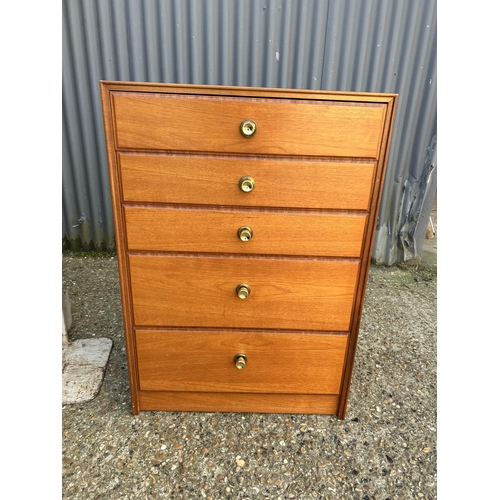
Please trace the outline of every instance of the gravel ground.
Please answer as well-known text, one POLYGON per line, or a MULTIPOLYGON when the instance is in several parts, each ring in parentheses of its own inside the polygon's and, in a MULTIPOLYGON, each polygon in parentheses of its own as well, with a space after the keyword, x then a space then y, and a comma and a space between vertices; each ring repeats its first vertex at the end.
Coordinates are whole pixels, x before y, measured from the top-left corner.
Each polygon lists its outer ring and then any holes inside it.
POLYGON ((437 499, 436 400, 436 340, 437 274, 435 268, 371 266, 346 419, 342 421, 333 416, 167 412, 143 412, 134 418, 131 411, 116 258, 111 256, 89 257, 64 255, 62 261, 63 291, 69 291, 73 321, 69 336, 70 341, 83 338, 108 337, 114 343, 101 389, 97 397, 88 403, 62 406, 62 497, 68 499, 208 499, 231 498, 315 499, 319 498, 372 500, 437 499))

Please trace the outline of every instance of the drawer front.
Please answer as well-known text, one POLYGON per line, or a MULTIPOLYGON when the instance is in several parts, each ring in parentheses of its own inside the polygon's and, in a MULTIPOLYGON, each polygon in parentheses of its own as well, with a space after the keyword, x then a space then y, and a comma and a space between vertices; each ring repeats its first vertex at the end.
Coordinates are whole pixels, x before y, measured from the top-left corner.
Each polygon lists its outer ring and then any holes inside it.
POLYGON ((177 94, 149 94, 112 92, 116 131, 115 136, 118 149, 172 150, 183 151, 215 151, 221 153, 231 153, 351 157, 378 158, 386 105, 377 103, 360 103, 280 99, 259 99, 213 96, 188 96, 177 94), (244 137, 240 130, 240 124, 247 119, 253 119, 257 125, 257 132, 251 137, 244 137))
POLYGON ((361 249, 366 220, 365 215, 343 215, 303 213, 299 214, 253 211, 220 210, 148 207, 128 207, 124 209, 127 228, 128 250, 200 252, 285 255, 359 257, 361 249))
POLYGON ((254 393, 337 394, 340 390, 340 385, 348 340, 348 336, 312 334, 258 333, 236 333, 205 331, 194 332, 142 330, 135 331, 136 338, 140 391, 188 391, 254 393), (233 358, 240 353, 246 354, 247 361, 244 369, 238 369, 233 358))
POLYGON ((121 176, 123 200, 133 202, 150 202, 250 206, 297 208, 314 208, 368 210, 372 186, 373 175, 376 163, 372 162, 351 163, 330 161, 296 161, 273 159, 210 157, 201 157, 177 155, 146 155, 121 152, 118 156, 121 176), (250 192, 241 191, 239 181, 244 175, 254 178, 254 189, 250 192))
POLYGON ((347 261, 235 257, 231 258, 200 256, 165 256, 129 255, 131 289, 132 293, 134 322, 138 326, 234 327, 248 328, 348 331, 350 323, 359 267, 359 261, 347 261), (239 298, 235 288, 240 284, 249 284, 251 294, 245 299, 239 298))

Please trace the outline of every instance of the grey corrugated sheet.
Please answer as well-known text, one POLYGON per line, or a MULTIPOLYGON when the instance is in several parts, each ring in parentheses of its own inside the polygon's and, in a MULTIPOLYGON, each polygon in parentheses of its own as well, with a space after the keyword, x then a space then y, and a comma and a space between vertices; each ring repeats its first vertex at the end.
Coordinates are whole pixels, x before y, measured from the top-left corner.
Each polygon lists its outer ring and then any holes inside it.
POLYGON ((390 264, 416 256, 416 226, 428 217, 426 198, 435 194, 437 114, 436 95, 436 0, 244 0, 65 0, 63 6, 63 236, 66 247, 90 249, 114 249, 114 234, 99 91, 99 80, 119 80, 382 92, 396 92, 400 96, 373 254, 376 262, 390 264))

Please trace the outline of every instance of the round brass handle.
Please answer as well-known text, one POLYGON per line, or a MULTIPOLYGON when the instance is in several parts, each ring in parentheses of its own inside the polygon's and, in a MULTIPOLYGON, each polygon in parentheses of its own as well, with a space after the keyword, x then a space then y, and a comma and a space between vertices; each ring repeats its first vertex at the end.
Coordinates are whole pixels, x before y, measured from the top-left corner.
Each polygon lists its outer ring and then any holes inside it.
POLYGON ((250 295, 251 289, 249 285, 245 283, 241 283, 243 284, 238 284, 236 288, 236 292, 238 297, 243 300, 247 298, 250 295))
POLYGON ((257 125, 255 121, 251 119, 246 119, 240 123, 240 130, 243 136, 247 138, 251 137, 256 133, 257 129, 257 125))
POLYGON ((243 369, 246 365, 248 361, 247 357, 245 354, 239 353, 234 357, 234 361, 237 369, 243 369))
POLYGON ((255 185, 255 181, 252 177, 248 176, 245 176, 239 179, 239 186, 242 191, 247 193, 252 191, 254 189, 255 185))
POLYGON ((248 226, 241 226, 238 230, 237 234, 238 234, 239 239, 244 242, 246 242, 250 240, 253 236, 253 230, 248 226))

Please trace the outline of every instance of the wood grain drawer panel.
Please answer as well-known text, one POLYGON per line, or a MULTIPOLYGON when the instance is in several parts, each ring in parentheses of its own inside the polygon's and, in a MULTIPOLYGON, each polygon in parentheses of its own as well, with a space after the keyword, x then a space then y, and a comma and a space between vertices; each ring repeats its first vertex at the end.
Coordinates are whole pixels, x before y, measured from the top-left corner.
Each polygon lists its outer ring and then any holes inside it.
POLYGON ((252 333, 157 331, 137 329, 136 337, 140 390, 226 392, 332 394, 339 394, 348 336, 316 334, 252 333), (245 353, 248 361, 242 370, 236 368, 234 358, 237 353, 245 353))
POLYGON ((118 155, 121 174, 123 201, 250 206, 257 206, 368 210, 375 162, 351 163, 331 161, 296 161, 273 159, 206 157, 175 155, 149 155, 122 153, 118 155), (238 186, 239 179, 247 174, 255 179, 255 189, 249 193, 242 192, 238 186))
POLYGON ((356 257, 360 256, 367 215, 312 214, 308 213, 297 214, 251 211, 233 211, 154 207, 124 207, 127 230, 128 250, 230 253, 253 254, 356 257), (244 226, 251 227, 253 234, 252 238, 244 243, 238 236, 238 229, 244 226))
POLYGON ((252 258, 248 257, 226 258, 213 256, 129 255, 130 277, 135 325, 148 326, 226 327, 280 329, 345 331, 349 329, 359 266, 359 261, 344 261, 299 259, 252 258), (237 297, 236 286, 241 283, 248 283, 251 288, 250 296, 244 300, 237 297))
POLYGON ((377 103, 351 103, 343 101, 317 101, 274 99, 257 99, 216 96, 188 96, 176 94, 149 94, 112 92, 117 149, 136 149, 194 151, 214 151, 226 153, 356 157, 378 158, 386 105, 377 103), (257 123, 257 133, 248 139, 240 133, 240 123, 249 117, 257 123))

